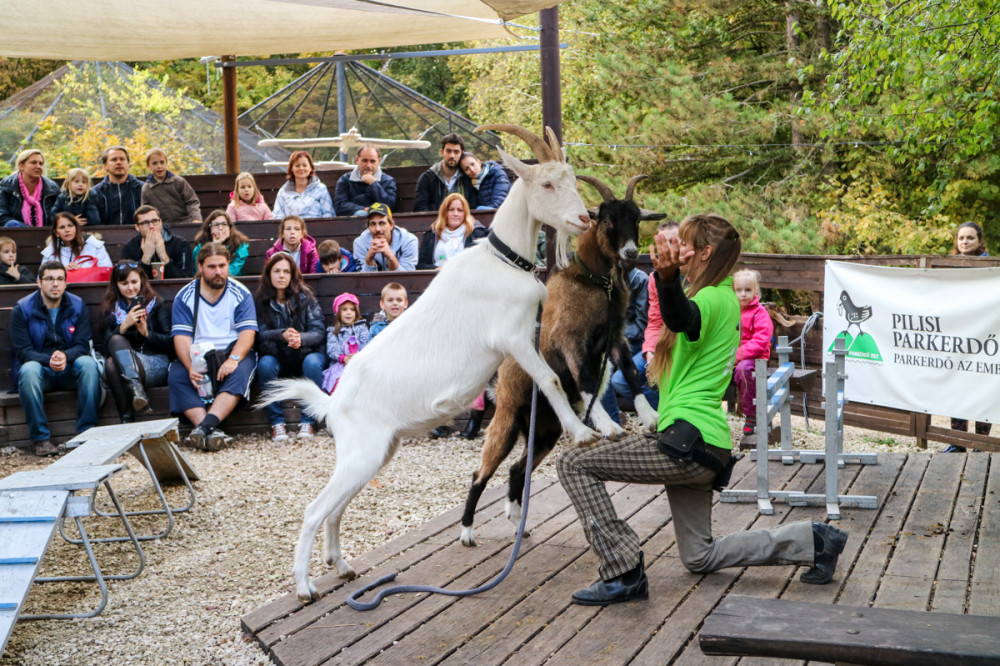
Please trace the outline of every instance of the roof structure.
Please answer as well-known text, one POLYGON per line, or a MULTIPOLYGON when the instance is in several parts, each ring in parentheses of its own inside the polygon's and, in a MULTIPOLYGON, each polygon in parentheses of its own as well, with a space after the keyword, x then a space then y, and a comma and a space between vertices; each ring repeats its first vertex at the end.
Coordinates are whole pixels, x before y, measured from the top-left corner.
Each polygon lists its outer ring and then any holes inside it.
MULTIPOLYGON (((226 173, 222 116, 192 99, 179 95, 153 78, 138 76, 133 68, 121 62, 90 62, 76 61, 63 66, 7 99, 0 106, 0 157, 12 161, 18 151, 30 146, 53 120, 58 120, 58 129, 68 134, 85 126, 91 117, 106 120, 108 129, 114 136, 129 137, 143 124, 156 136, 168 138, 170 145, 183 147, 190 156, 187 171, 191 173, 226 173), (157 109, 157 100, 164 97, 179 100, 181 109, 177 115, 168 117, 157 109), (150 97, 140 111, 126 105, 123 96, 135 96, 137 90, 150 97)), ((261 148, 257 143, 263 137, 241 127, 239 134, 241 170, 261 172, 266 161, 287 161, 291 152, 279 147, 261 148)))
MULTIPOLYGON (((321 63, 268 98, 239 116, 240 126, 268 138, 316 139, 322 137, 337 137, 355 127, 362 136, 396 140, 425 140, 431 143, 429 148, 383 148, 381 152, 384 166, 429 165, 439 161, 440 139, 448 133, 457 133, 465 139, 466 149, 477 154, 482 159, 496 159, 500 138, 491 132, 473 133, 473 129, 479 124, 435 102, 379 71, 359 62, 321 63)), ((311 150, 315 160, 336 160, 340 151, 333 146, 311 150)), ((354 151, 350 149, 347 159, 353 163, 354 151)))

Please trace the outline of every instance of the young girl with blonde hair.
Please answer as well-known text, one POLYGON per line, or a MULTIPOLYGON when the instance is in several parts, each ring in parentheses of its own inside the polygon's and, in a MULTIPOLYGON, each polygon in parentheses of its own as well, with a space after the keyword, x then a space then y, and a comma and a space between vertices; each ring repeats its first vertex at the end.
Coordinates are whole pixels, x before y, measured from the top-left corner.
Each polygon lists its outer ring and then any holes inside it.
POLYGON ((81 168, 73 168, 67 172, 62 185, 61 191, 51 210, 52 217, 61 212, 67 212, 77 217, 81 226, 89 223, 100 224, 99 212, 93 200, 89 198, 91 180, 87 171, 81 168))
POLYGON ((741 307, 740 332, 740 342, 737 352, 734 376, 745 420, 740 448, 753 448, 755 444, 753 436, 756 432, 756 418, 755 397, 756 393, 755 366, 756 359, 769 360, 771 341, 774 327, 770 315, 760 301, 759 272, 744 269, 736 272, 733 277, 733 287, 741 307))
POLYGON ((236 176, 234 190, 230 194, 231 201, 225 211, 233 221, 254 220, 267 220, 274 219, 271 209, 267 205, 258 187, 252 174, 248 172, 241 172, 236 176))

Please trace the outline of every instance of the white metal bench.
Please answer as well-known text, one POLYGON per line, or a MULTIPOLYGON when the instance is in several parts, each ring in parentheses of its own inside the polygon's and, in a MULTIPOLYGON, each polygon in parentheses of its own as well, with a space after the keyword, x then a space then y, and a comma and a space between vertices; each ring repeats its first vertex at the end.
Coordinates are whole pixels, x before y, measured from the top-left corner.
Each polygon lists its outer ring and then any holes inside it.
MULTIPOLYGON (((167 526, 160 533, 138 536, 139 540, 161 539, 169 534, 174 524, 173 514, 187 511, 194 505, 196 497, 191 481, 200 479, 174 444, 178 439, 178 418, 157 420, 92 428, 70 440, 66 445, 70 452, 52 464, 48 469, 60 469, 111 464, 128 452, 136 457, 146 468, 161 504, 161 509, 125 512, 127 516, 146 515, 164 515, 167 519, 167 526), (188 491, 188 502, 185 506, 171 507, 164 494, 161 483, 178 480, 185 484, 188 491)), ((117 513, 107 512, 95 507, 93 512, 104 517, 116 517, 117 513)), ((113 537, 93 541, 125 541, 127 537, 113 537)), ((80 544, 78 539, 69 541, 80 544)))

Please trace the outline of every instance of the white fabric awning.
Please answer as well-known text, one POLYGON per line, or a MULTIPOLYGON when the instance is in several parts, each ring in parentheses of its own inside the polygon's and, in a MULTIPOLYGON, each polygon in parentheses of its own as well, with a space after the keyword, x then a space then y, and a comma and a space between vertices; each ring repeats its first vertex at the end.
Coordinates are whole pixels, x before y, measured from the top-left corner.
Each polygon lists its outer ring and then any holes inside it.
POLYGON ((0 56, 51 59, 149 61, 220 55, 259 55, 334 51, 510 37, 502 22, 558 4, 559 0, 285 0, 67 0, 0 0, 0 56))

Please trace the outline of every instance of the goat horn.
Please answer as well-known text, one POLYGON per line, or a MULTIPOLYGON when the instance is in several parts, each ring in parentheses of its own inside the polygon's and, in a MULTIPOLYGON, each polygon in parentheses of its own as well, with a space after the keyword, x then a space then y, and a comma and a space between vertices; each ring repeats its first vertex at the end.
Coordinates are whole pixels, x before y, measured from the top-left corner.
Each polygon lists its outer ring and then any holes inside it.
POLYGON ((531 148, 538 162, 559 161, 552 158, 553 154, 543 138, 520 126, 512 124, 490 124, 476 127, 473 132, 478 132, 486 130, 507 132, 520 138, 526 142, 531 148))
POLYGON ((596 178, 591 176, 577 174, 576 178, 581 181, 589 184, 596 188, 602 197, 603 201, 607 202, 615 199, 615 195, 608 185, 596 178))
POLYGON ((627 185, 624 198, 626 200, 632 200, 633 198, 634 190, 638 182, 646 178, 648 178, 648 174, 639 174, 631 178, 627 185))
POLYGON ((552 157, 552 161, 560 162, 564 161, 564 156, 562 152, 560 141, 551 127, 545 125, 545 131, 548 138, 550 153, 552 157))

